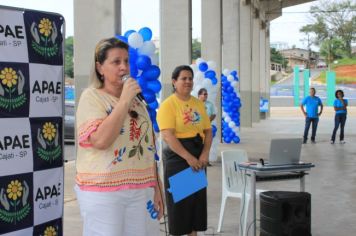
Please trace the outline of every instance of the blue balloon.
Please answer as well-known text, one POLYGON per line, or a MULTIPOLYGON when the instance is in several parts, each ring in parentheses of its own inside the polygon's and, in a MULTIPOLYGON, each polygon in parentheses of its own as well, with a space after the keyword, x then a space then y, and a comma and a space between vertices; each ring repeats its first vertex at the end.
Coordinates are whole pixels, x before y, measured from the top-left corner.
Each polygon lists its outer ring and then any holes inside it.
POLYGON ((236 136, 233 138, 233 142, 236 143, 240 143, 240 138, 237 136, 236 136))
POLYGON ((147 70, 143 71, 143 72, 142 76, 147 80, 154 80, 158 78, 160 74, 160 70, 158 66, 154 65, 151 65, 147 70))
POLYGON ((151 61, 150 57, 149 57, 145 55, 141 55, 137 57, 136 61, 136 65, 138 69, 143 70, 147 70, 151 65, 151 61))
POLYGON ((134 30, 129 30, 125 32, 124 37, 128 38, 132 33, 137 32, 134 30))
POLYGON ((161 89, 162 87, 160 81, 156 80, 151 80, 153 81, 148 81, 147 84, 147 88, 152 90, 153 92, 158 93, 161 89))
POLYGON ((203 62, 199 64, 199 70, 203 72, 205 72, 208 68, 208 66, 206 62, 203 62))
POLYGON ((151 120, 155 120, 156 118, 157 113, 155 109, 149 108, 148 111, 149 115, 151 120))
POLYGON ((128 44, 128 40, 125 36, 117 35, 116 34, 116 38, 126 43, 127 44, 128 44))
POLYGON ((140 29, 138 33, 142 35, 140 36, 142 36, 144 41, 148 41, 151 40, 152 36, 152 32, 151 29, 148 28, 148 27, 144 27, 140 29))
POLYGON ((155 132, 159 132, 160 131, 159 127, 156 120, 155 122, 154 120, 153 125, 153 127, 155 131, 155 132))
POLYGON ((128 53, 129 51, 129 58, 130 66, 131 66, 136 63, 137 56, 137 52, 136 49, 130 47, 128 53))
POLYGON ((154 102, 148 104, 148 105, 150 109, 154 109, 154 110, 158 108, 159 106, 158 102, 157 101, 156 99, 154 102))
POLYGON ((212 80, 212 84, 215 85, 218 83, 218 79, 215 77, 210 80, 212 80))
POLYGON ((150 89, 146 89, 146 90, 142 92, 142 94, 145 99, 145 100, 148 104, 154 102, 156 99, 155 93, 151 90, 150 89))
POLYGON ((229 73, 235 77, 237 76, 237 71, 235 70, 231 72, 232 73, 229 73))
MULTIPOLYGON (((212 79, 216 77, 216 72, 211 70, 209 70, 205 72, 204 75, 207 79, 208 78, 212 79)), ((201 65, 204 63, 199 64, 201 65)))
POLYGON ((212 125, 212 131, 213 137, 215 137, 217 132, 217 127, 214 125, 212 125))
POLYGON ((137 81, 140 86, 141 90, 143 90, 143 91, 147 89, 147 83, 145 79, 141 76, 138 76, 137 79, 137 81))
POLYGON ((138 70, 136 66, 131 66, 131 63, 130 66, 130 75, 132 78, 136 78, 138 74, 138 70))
POLYGON ((230 143, 231 142, 231 138, 229 137, 224 137, 224 142, 226 143, 230 143))

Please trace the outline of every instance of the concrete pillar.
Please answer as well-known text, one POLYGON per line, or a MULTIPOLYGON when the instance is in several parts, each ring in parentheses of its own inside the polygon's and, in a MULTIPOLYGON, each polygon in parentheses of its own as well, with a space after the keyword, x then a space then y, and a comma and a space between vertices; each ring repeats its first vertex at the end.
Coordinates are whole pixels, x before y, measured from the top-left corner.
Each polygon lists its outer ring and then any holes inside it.
MULTIPOLYGON (((216 70, 217 78, 220 78, 222 63, 222 4, 221 0, 201 0, 202 14, 202 24, 201 29, 202 34, 201 55, 203 59, 208 60, 213 60, 216 64, 216 70)), ((218 107, 216 121, 217 126, 218 130, 221 130, 221 105, 220 107, 221 93, 219 92, 218 93, 215 103, 218 107)), ((218 92, 220 90, 222 84, 218 83, 218 92)), ((219 141, 221 132, 217 132, 219 141)))
POLYGON ((266 85, 265 89, 266 93, 266 97, 269 101, 269 112, 267 113, 267 117, 270 117, 271 97, 270 99, 270 85, 271 81, 270 70, 271 66, 270 55, 270 24, 268 23, 266 24, 266 28, 265 39, 266 37, 265 44, 265 49, 266 57, 265 64, 266 62, 265 79, 266 83, 264 84, 266 85))
POLYGON ((215 62, 217 66, 216 71, 219 78, 221 73, 222 42, 222 18, 221 20, 222 7, 221 0, 201 0, 202 13, 202 17, 201 26, 202 24, 201 33, 202 31, 201 54, 202 58, 206 60, 211 60, 215 62))
POLYGON ((190 65, 191 63, 191 0, 160 0, 160 57, 161 79, 162 86, 161 99, 162 100, 172 94, 172 89, 171 76, 172 72, 176 66, 184 64, 190 65))
POLYGON ((240 92, 242 104, 242 107, 240 111, 241 127, 252 127, 252 78, 251 74, 252 58, 252 31, 251 6, 243 3, 240 1, 239 16, 239 22, 238 22, 240 30, 239 39, 239 50, 240 66, 239 70, 240 80, 240 92))
MULTIPOLYGON (((259 74, 260 82, 260 96, 264 98, 267 98, 267 94, 266 87, 267 87, 266 82, 267 84, 266 77, 266 59, 267 61, 266 54, 266 33, 265 26, 264 24, 260 31, 260 35, 259 39, 260 43, 260 58, 259 62, 260 66, 260 76, 259 74)), ((266 114, 261 115, 260 119, 266 119, 266 114)))
POLYGON ((252 116, 252 122, 259 122, 260 120, 259 103, 260 105, 260 22, 259 15, 257 9, 253 9, 251 17, 252 17, 252 66, 251 70, 252 76, 251 75, 252 81, 252 102, 251 106, 252 116))
POLYGON ((222 41, 222 70, 225 69, 234 70, 239 69, 239 34, 240 26, 239 21, 240 23, 239 14, 239 4, 240 0, 222 0, 222 36, 223 34, 222 41))
POLYGON ((111 37, 121 33, 121 0, 108 0, 104 1, 96 0, 73 0, 74 8, 74 72, 76 95, 76 101, 77 103, 83 89, 87 87, 89 82, 89 75, 93 65, 95 45, 102 39, 111 37))

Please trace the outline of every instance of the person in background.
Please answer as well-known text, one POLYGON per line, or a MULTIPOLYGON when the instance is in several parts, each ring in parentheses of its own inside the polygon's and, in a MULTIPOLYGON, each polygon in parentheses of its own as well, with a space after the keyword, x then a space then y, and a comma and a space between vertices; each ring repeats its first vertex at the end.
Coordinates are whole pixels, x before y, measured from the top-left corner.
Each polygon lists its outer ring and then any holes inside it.
POLYGON ((301 109, 303 113, 306 118, 305 125, 303 140, 303 144, 307 143, 309 128, 311 123, 312 125, 311 143, 315 143, 315 140, 317 128, 319 120, 319 117, 322 113, 323 109, 323 105, 321 100, 319 97, 315 96, 316 92, 315 88, 310 88, 310 95, 304 98, 300 106, 301 109), (305 112, 304 106, 306 107, 306 111, 305 112), (320 112, 319 109, 319 105, 320 107, 320 112))
POLYGON ((207 100, 208 96, 208 93, 206 89, 205 88, 201 88, 198 92, 198 97, 203 103, 204 101, 206 111, 209 117, 211 123, 215 118, 216 116, 215 107, 214 109, 214 104, 207 100))
MULTIPOLYGON (((209 117, 211 123, 213 124, 213 120, 214 120, 216 116, 215 107, 214 109, 214 104, 207 100, 208 96, 208 94, 207 89, 203 88, 201 88, 198 92, 198 98, 203 102, 204 102, 205 107, 207 114, 209 117)), ((211 164, 212 163, 208 162, 208 166, 211 166, 211 164)))
POLYGON ((335 120, 334 118, 335 124, 331 139, 331 144, 334 144, 337 131, 340 125, 340 144, 345 144, 344 137, 344 127, 346 122, 348 101, 347 99, 344 99, 344 93, 342 90, 338 90, 334 93, 336 98, 333 104, 335 112, 335 120))
POLYGON ((115 38, 100 40, 95 49, 94 64, 90 80, 90 87, 84 90, 80 98, 76 115, 76 123, 78 144, 76 165, 77 171, 75 188, 83 221, 83 236, 109 236, 126 235, 145 236, 149 234, 146 227, 147 222, 147 201, 153 194, 153 202, 158 213, 158 219, 162 217, 164 207, 154 157, 154 140, 152 126, 146 107, 136 96, 141 90, 137 82, 131 78, 127 79, 125 83, 121 78, 129 73, 128 45, 115 38))
MULTIPOLYGON (((172 81, 174 90, 174 94, 165 99, 158 110, 157 119, 161 132, 162 137, 166 145, 163 151, 164 179, 166 192, 166 201, 168 213, 169 234, 174 235, 185 235, 196 236, 198 231, 206 231, 207 227, 207 193, 205 188, 174 204, 172 195, 166 190, 170 188, 168 178, 185 169, 190 167, 195 170, 204 169, 208 165, 209 152, 212 141, 212 132, 210 120, 205 110, 204 103, 190 94, 193 88, 193 70, 186 65, 176 67, 172 74, 172 81)), ((185 184, 189 185, 189 181, 185 184)))

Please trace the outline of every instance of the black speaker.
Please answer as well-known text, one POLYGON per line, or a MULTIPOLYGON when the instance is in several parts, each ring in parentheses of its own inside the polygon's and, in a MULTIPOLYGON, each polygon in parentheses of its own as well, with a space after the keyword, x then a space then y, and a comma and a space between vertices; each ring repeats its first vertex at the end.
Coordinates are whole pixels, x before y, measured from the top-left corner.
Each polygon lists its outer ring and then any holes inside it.
POLYGON ((304 192, 271 191, 267 191, 260 194, 260 236, 311 236, 311 194, 304 192))

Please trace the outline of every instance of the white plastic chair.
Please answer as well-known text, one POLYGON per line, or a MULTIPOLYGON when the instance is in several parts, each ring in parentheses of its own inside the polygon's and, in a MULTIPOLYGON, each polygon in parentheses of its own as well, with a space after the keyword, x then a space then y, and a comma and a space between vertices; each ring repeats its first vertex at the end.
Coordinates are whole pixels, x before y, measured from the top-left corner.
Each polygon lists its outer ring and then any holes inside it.
MULTIPOLYGON (((248 210, 250 198, 248 181, 238 166, 239 163, 248 161, 248 157, 245 150, 237 149, 232 150, 221 151, 222 165, 222 196, 219 221, 217 232, 221 232, 223 221, 225 206, 227 198, 230 197, 240 198, 241 203, 240 206, 240 235, 244 235, 246 234, 248 218, 248 210), (243 195, 245 192, 245 199, 243 203, 243 195), (245 180, 247 181, 245 184, 245 180)), ((256 197, 258 197, 259 193, 264 190, 256 190, 256 197)))

